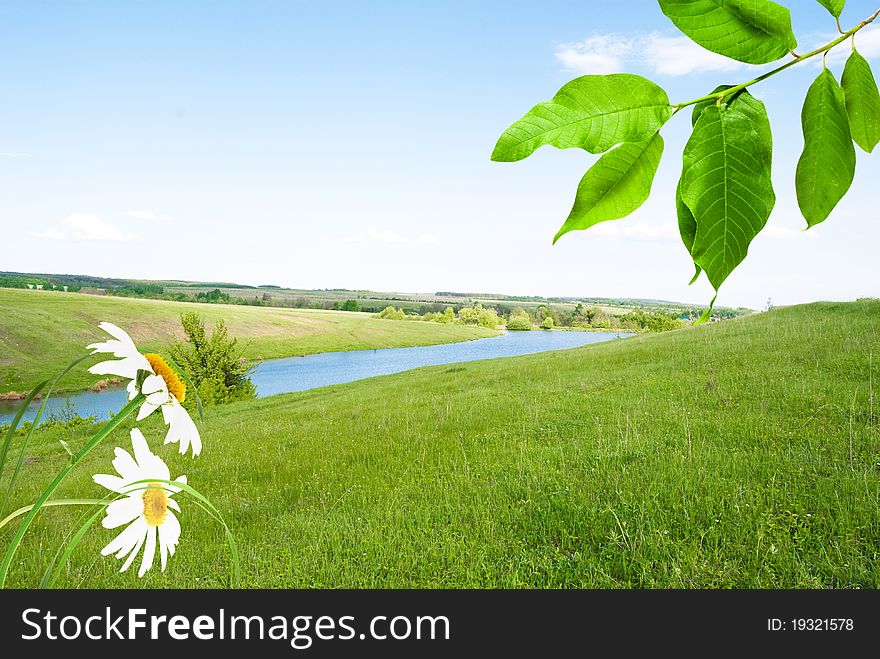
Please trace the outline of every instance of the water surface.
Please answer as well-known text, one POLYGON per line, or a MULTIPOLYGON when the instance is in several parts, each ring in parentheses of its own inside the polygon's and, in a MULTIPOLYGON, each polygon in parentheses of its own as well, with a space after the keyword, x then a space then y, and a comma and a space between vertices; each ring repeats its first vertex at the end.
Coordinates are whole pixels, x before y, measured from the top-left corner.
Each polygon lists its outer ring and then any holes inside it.
MULTIPOLYGON (((499 336, 457 343, 430 346, 321 353, 306 356, 268 360, 258 364, 251 375, 259 397, 306 390, 329 385, 345 383, 381 375, 391 374, 426 366, 452 364, 478 360, 517 356, 548 351, 567 349, 629 336, 621 333, 553 331, 530 331, 526 332, 505 332, 499 336)), ((45 414, 63 415, 67 409, 82 416, 94 416, 101 420, 108 418, 110 412, 118 411, 126 403, 126 392, 123 386, 98 392, 87 391, 68 394, 61 398, 50 399, 45 414)), ((10 422, 17 410, 18 402, 0 401, 0 423, 10 422)), ((29 420, 34 418, 39 403, 35 402, 30 406, 25 418, 29 420)))

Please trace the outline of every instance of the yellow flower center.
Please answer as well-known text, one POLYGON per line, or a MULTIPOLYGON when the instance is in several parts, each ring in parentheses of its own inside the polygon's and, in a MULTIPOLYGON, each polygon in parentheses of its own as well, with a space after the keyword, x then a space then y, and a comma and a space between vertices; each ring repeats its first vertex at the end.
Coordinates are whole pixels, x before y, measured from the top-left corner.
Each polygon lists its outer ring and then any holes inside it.
POLYGON ((177 374, 160 355, 152 353, 144 355, 152 367, 154 372, 164 380, 169 391, 180 403, 184 402, 186 391, 186 386, 177 374))
POLYGON ((165 491, 161 485, 155 483, 151 483, 143 494, 143 515, 148 525, 153 526, 160 526, 166 517, 167 511, 168 498, 165 491))

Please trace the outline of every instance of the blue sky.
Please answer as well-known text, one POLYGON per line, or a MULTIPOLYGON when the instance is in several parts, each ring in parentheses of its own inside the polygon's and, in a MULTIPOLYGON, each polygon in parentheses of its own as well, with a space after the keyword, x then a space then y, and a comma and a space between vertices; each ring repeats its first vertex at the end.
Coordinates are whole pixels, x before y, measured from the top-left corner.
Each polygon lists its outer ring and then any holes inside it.
MULTIPOLYGON (((631 217, 550 242, 569 211, 577 183, 595 156, 546 147, 519 164, 490 163, 492 145, 506 126, 578 74, 624 71, 646 75, 666 88, 674 102, 700 96, 720 83, 748 81, 759 68, 728 63, 687 45, 652 0, 614 2, 251 0, 236 2, 0 2, 0 89, 0 227, 4 239, 0 270, 83 273, 107 276, 231 281, 310 288, 340 287, 421 292, 452 290, 554 295, 651 297, 706 303, 712 296, 706 281, 688 287, 692 266, 676 234, 673 196, 689 122, 683 113, 663 129, 667 148, 650 201, 631 217)), ((774 129, 777 208, 743 264, 723 286, 719 304, 760 308, 770 296, 776 304, 880 295, 880 269, 875 261, 880 235, 875 189, 880 173, 880 156, 861 154, 853 190, 826 223, 805 234, 794 195, 793 173, 802 145, 799 105, 820 64, 805 63, 751 91, 768 105, 774 129)), ((837 28, 817 2, 789 0, 802 50, 825 42, 837 28)), ((879 0, 849 0, 842 23, 852 26, 877 9, 879 0)), ((871 27, 857 41, 862 53, 880 66, 880 27, 871 27)), ((838 77, 848 47, 829 61, 838 77)))

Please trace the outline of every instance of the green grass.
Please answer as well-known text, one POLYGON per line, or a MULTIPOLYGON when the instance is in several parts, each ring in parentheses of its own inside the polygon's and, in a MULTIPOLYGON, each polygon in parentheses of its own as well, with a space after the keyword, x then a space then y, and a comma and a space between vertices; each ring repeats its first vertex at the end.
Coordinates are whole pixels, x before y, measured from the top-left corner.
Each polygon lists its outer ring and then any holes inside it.
MULTIPOLYGON (((174 475, 184 473, 223 510, 240 544, 245 587, 739 587, 874 588, 880 584, 880 400, 880 302, 799 306, 730 322, 541 355, 433 368, 209 410, 204 431, 205 451, 194 461, 159 446, 174 475)), ((117 574, 118 563, 97 553, 115 533, 95 527, 72 556, 62 583, 68 587, 214 587, 227 585, 229 558, 219 529, 190 502, 182 500, 184 536, 165 574, 155 570, 139 581, 133 573, 117 574)), ((68 508, 43 511, 18 554, 10 582, 17 586, 34 586, 52 552, 77 516, 68 508)), ((17 506, 32 501, 66 459, 54 431, 40 434, 15 496, 17 506)), ((91 473, 110 471, 111 443, 88 457, 57 496, 89 498, 101 490, 90 482, 91 473)), ((162 438, 154 421, 145 429, 156 446, 162 438)), ((75 447, 85 439, 79 431, 66 437, 75 447)), ((11 536, 3 529, 0 546, 11 536)))
MULTIPOLYGON (((476 327, 407 321, 391 321, 378 319, 369 314, 308 310, 295 310, 228 305, 215 305, 94 296, 80 294, 42 291, 0 289, 0 392, 29 390, 44 378, 58 373, 77 356, 85 353, 85 345, 108 338, 97 326, 100 321, 110 321, 125 329, 144 351, 160 351, 169 344, 183 338, 178 316, 185 311, 196 311, 205 317, 209 326, 218 319, 224 319, 231 334, 239 339, 243 354, 250 359, 265 359, 323 352, 427 345, 467 340, 495 335, 494 331, 476 327)), ((82 369, 64 380, 62 386, 69 390, 87 388, 99 379, 82 369)))

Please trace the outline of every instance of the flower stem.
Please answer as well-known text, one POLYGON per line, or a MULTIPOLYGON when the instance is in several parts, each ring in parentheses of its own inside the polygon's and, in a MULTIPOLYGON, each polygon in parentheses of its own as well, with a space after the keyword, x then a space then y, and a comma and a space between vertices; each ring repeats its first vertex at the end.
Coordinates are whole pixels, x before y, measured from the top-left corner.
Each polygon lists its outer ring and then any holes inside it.
POLYGON ((95 434, 71 459, 39 497, 17 529, 6 552, 0 568, 0 588, 4 587, 9 568, 25 533, 42 507, 46 504, 49 498, 63 481, 73 468, 96 446, 138 408, 145 398, 144 394, 139 394, 95 434))
POLYGON ((875 21, 880 15, 880 7, 871 16, 833 41, 815 50, 803 55, 799 55, 787 63, 749 81, 732 87, 723 91, 674 105, 676 112, 681 109, 707 100, 722 100, 728 96, 734 95, 743 90, 776 75, 797 64, 821 54, 825 54, 857 33, 875 21))

